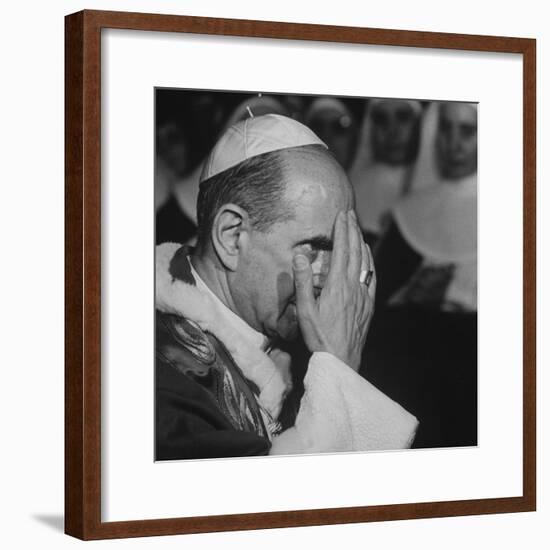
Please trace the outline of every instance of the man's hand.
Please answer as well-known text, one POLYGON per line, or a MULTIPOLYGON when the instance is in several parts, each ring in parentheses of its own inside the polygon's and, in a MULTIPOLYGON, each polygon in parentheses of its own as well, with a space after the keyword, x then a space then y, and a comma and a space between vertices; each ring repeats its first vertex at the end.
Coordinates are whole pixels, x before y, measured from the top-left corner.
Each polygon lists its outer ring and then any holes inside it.
POLYGON ((374 301, 376 285, 376 277, 374 273, 374 264, 370 250, 364 242, 353 211, 341 212, 336 217, 334 229, 334 241, 330 269, 324 286, 317 301, 314 294, 313 275, 310 263, 305 255, 297 254, 292 261, 295 278, 298 322, 306 345, 311 352, 323 351, 331 353, 355 370, 359 369, 362 353, 371 319, 374 312, 374 301), (359 281, 362 271, 372 271, 372 278, 364 283, 359 281))

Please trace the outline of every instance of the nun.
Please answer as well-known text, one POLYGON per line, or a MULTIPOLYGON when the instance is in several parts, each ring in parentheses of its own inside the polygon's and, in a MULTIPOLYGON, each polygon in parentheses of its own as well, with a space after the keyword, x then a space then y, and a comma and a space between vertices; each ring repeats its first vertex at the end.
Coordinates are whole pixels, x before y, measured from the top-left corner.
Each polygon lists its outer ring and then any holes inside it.
POLYGON ((355 147, 357 135, 357 130, 355 121, 351 111, 342 100, 332 97, 319 97, 313 101, 306 112, 305 121, 308 126, 325 142, 336 159, 343 168, 347 171, 350 167, 355 147))
POLYGON ((393 207, 388 231, 376 252, 377 265, 380 275, 380 282, 378 300, 394 305, 408 305, 450 311, 477 311, 477 107, 473 103, 433 103, 429 108, 424 125, 420 158, 411 182, 411 192, 393 207))
POLYGON ((420 136, 420 127, 422 116, 422 107, 420 101, 396 99, 371 99, 367 106, 359 136, 355 157, 349 173, 356 197, 356 205, 359 222, 365 238, 370 245, 375 245, 384 228, 388 213, 400 198, 407 193, 412 169, 417 156, 420 136))
POLYGON ((390 397, 399 401, 419 419, 420 427, 414 446, 420 448, 470 446, 477 445, 477 129, 477 107, 473 103, 431 103, 425 115, 419 159, 412 178, 410 193, 398 202, 391 211, 390 226, 374 252, 378 278, 377 310, 370 333, 364 363, 371 381, 390 397))

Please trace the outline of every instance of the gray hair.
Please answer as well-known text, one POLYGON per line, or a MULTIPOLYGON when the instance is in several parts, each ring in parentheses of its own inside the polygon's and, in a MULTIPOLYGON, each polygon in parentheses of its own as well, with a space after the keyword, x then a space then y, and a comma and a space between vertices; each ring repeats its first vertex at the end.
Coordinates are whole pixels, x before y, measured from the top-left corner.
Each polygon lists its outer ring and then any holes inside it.
MULTIPOLYGON (((225 204, 232 203, 244 209, 248 214, 253 228, 260 231, 268 231, 274 223, 291 219, 293 213, 291 206, 284 198, 286 185, 285 170, 285 149, 261 154, 246 160, 232 167, 201 182, 197 203, 198 233, 198 242, 200 246, 204 246, 210 237, 215 217, 220 208, 225 204)), ((316 149, 327 151, 322 145, 307 145, 296 149, 316 149)))

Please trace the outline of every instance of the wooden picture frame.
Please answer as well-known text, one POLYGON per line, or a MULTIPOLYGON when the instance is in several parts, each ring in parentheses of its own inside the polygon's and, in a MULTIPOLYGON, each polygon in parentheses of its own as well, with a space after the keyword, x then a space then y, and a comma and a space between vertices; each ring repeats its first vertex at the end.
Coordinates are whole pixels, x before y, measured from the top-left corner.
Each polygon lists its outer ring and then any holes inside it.
POLYGON ((81 539, 98 539, 332 524, 533 511, 536 505, 536 426, 535 325, 536 319, 535 242, 535 140, 535 68, 536 42, 531 39, 270 22, 86 10, 67 16, 65 29, 66 81, 66 128, 65 309, 66 336, 65 355, 65 487, 65 532, 81 539), (101 57, 100 44, 101 30, 107 28, 214 35, 448 49, 522 54, 523 60, 523 278, 523 495, 517 497, 319 509, 116 522, 101 522, 101 289, 101 57))

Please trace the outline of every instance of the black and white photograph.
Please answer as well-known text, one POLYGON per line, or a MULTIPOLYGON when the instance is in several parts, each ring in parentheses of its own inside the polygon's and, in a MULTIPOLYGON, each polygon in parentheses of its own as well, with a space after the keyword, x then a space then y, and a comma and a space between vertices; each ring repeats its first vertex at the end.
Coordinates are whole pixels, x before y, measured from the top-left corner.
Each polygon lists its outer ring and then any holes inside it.
POLYGON ((550 131, 550 38, 544 2, 464 1, 454 7, 435 0, 319 3, 203 0, 71 1, 10 3, 4 11, 2 204, 4 347, 2 491, 4 512, 4 549, 70 550, 87 543, 95 549, 312 550, 463 550, 467 548, 547 550, 550 537, 550 429, 549 369, 550 359, 550 241, 550 131))
POLYGON ((285 95, 256 90, 244 92, 159 88, 155 89, 155 461, 477 446, 478 442, 477 339, 477 137, 478 105, 470 102, 398 98, 285 95))

